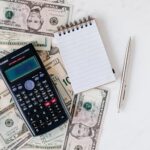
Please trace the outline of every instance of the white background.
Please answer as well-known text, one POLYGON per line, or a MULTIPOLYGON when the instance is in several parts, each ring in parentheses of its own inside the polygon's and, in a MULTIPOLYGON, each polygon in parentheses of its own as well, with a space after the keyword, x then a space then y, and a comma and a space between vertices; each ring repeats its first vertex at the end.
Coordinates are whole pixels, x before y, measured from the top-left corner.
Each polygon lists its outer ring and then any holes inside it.
POLYGON ((150 83, 150 0, 73 0, 74 10, 73 15, 73 19, 78 18, 89 15, 91 15, 96 18, 101 35, 108 54, 113 65, 117 73, 117 81, 106 87, 110 90, 110 98, 108 104, 108 106, 104 120, 103 129, 99 139, 98 150, 150 150, 150 87, 149 89, 150 83), (130 67, 128 91, 126 98, 127 102, 124 109, 119 113, 117 113, 118 96, 119 94, 120 79, 124 58, 126 48, 128 40, 130 34, 133 38, 132 47, 132 59, 130 67))

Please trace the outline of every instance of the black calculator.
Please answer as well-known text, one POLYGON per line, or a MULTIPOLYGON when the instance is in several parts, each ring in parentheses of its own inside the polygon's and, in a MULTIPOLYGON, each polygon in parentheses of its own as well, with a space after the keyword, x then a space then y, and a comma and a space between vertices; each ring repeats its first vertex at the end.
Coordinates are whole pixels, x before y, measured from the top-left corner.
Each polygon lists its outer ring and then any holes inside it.
POLYGON ((70 119, 70 115, 66 107, 62 98, 55 87, 41 60, 38 55, 32 44, 28 45, 15 51, 0 59, 0 73, 6 84, 14 99, 16 105, 19 111, 27 126, 31 132, 33 136, 41 135, 61 125, 69 119, 70 119))

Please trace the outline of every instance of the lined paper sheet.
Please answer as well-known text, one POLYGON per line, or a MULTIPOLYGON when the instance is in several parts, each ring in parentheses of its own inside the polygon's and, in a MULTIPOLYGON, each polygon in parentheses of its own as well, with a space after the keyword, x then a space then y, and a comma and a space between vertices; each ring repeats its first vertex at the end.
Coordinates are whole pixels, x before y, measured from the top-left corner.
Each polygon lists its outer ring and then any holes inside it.
POLYGON ((73 90, 74 90, 75 94, 79 93, 92 88, 111 82, 115 80, 115 77, 112 71, 112 68, 109 61, 103 44, 99 33, 96 24, 95 20, 92 20, 92 25, 87 25, 89 26, 83 28, 79 28, 79 30, 72 31, 69 33, 64 34, 60 37, 58 33, 55 33, 55 37, 57 41, 64 64, 71 82, 73 90))

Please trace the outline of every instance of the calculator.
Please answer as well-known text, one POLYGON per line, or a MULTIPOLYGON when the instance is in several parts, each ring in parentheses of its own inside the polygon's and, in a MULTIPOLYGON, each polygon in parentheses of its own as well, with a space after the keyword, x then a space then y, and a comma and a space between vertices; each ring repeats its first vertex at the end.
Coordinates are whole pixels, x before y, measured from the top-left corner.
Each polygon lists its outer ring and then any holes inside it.
POLYGON ((55 86, 45 68, 40 58, 37 53, 32 44, 29 44, 22 48, 15 51, 0 59, 0 73, 9 90, 13 97, 15 103, 21 115, 29 130, 33 136, 41 135, 61 125, 70 119, 70 115, 66 107, 62 98, 55 87, 55 86))

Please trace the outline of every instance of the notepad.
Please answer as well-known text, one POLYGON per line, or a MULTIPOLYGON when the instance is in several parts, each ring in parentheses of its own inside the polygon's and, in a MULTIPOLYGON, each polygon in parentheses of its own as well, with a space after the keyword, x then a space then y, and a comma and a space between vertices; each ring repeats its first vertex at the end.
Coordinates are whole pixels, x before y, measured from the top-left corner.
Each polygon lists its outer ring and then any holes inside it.
POLYGON ((54 36, 58 44, 61 56, 68 74, 73 90, 75 94, 85 91, 89 89, 97 87, 113 81, 115 80, 115 76, 114 74, 105 49, 96 24, 95 20, 94 20, 90 18, 88 19, 79 20, 79 22, 71 23, 70 25, 66 25, 66 27, 63 26, 59 28, 59 31, 54 34, 54 36))

